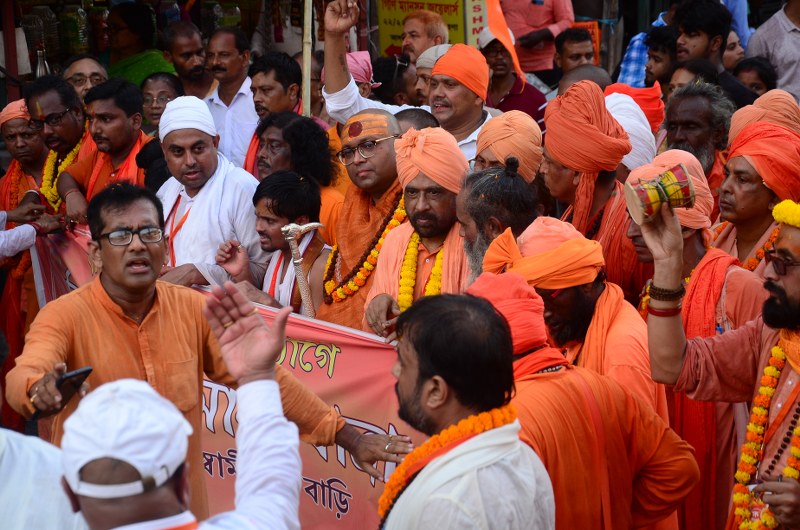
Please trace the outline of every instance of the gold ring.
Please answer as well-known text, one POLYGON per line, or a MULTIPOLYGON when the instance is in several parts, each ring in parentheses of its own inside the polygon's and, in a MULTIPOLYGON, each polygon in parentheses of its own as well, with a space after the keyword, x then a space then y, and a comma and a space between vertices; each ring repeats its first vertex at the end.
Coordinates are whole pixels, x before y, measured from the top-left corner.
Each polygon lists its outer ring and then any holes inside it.
POLYGON ((35 391, 34 394, 30 396, 30 398, 29 399, 31 404, 34 404, 35 398, 37 397, 37 393, 35 391))
POLYGON ((258 308, 254 307, 253 306, 253 310, 245 316, 249 316, 258 314, 258 308))
POLYGON ((234 321, 230 321, 226 323, 221 324, 224 326, 222 327, 226 329, 228 328, 234 324, 234 321))
POLYGON ((238 251, 244 251, 245 249, 246 248, 242 245, 239 245, 237 248, 238 251))

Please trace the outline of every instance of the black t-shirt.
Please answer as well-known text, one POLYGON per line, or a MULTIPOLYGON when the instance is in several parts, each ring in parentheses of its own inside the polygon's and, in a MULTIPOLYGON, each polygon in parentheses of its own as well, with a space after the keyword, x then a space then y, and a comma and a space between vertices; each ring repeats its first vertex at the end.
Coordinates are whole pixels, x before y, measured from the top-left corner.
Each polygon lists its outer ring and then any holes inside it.
POLYGON ((752 104, 758 96, 738 81, 733 75, 726 71, 719 73, 719 84, 730 100, 739 108, 752 104))

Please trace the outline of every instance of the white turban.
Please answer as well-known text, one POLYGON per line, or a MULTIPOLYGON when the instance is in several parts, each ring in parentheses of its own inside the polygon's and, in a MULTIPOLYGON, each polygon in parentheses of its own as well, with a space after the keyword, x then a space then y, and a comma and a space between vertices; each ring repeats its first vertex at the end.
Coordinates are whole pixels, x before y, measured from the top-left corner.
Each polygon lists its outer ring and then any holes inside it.
POLYGON ((447 44, 440 44, 429 48, 419 55, 415 64, 416 68, 427 68, 432 69, 438 59, 444 55, 451 47, 453 45, 447 44))
POLYGON ((655 139, 646 116, 634 99, 627 95, 618 93, 614 93, 605 96, 606 105, 607 109, 628 134, 632 147, 631 151, 623 157, 622 164, 630 170, 651 163, 656 155, 655 139))
POLYGON ((198 98, 193 96, 181 96, 169 102, 168 102, 159 122, 159 137, 163 140, 170 133, 176 130, 183 129, 195 129, 205 133, 211 136, 217 136, 217 130, 212 116, 206 103, 198 98))

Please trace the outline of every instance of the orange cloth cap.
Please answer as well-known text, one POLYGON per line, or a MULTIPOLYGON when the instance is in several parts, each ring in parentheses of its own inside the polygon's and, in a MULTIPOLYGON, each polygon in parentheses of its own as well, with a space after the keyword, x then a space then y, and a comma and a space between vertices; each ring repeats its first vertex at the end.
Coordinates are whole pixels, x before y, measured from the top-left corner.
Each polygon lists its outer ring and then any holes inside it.
POLYGON ((785 127, 800 134, 800 110, 793 96, 784 90, 773 89, 760 96, 752 105, 748 105, 736 111, 732 117, 729 131, 728 144, 730 146, 746 126, 755 122, 764 121, 785 127))
POLYGON ((766 185, 770 189, 782 200, 790 199, 796 201, 800 201, 800 175, 797 170, 800 166, 800 134, 779 125, 763 121, 747 125, 738 135, 730 148, 728 160, 742 155, 753 166, 766 185))
POLYGON ((30 120, 30 116, 25 103, 24 99, 19 99, 8 104, 0 113, 0 126, 13 119, 19 119, 30 120))
POLYGON ((536 121, 527 114, 517 110, 511 110, 491 119, 482 127, 477 139, 477 155, 488 148, 495 157, 505 165, 506 159, 510 156, 516 157, 520 162, 519 173, 526 182, 530 183, 534 180, 542 159, 542 137, 541 130, 536 121))
POLYGON ((402 137, 397 139, 394 144, 396 156, 398 179, 403 189, 421 173, 433 180, 452 193, 459 194, 465 176, 469 168, 466 158, 460 149, 454 137, 442 128, 428 128, 418 131, 412 128, 405 132, 402 137))
POLYGON ((604 94, 607 95, 614 93, 626 94, 632 98, 642 110, 647 118, 653 133, 658 131, 665 118, 665 106, 662 97, 662 93, 660 85, 657 80, 652 87, 646 88, 635 88, 623 83, 615 83, 606 87, 604 94))
POLYGON ((481 52, 474 48, 463 44, 455 44, 440 58, 435 63, 431 75, 446 75, 456 80, 485 101, 487 97, 489 82, 489 67, 481 52))

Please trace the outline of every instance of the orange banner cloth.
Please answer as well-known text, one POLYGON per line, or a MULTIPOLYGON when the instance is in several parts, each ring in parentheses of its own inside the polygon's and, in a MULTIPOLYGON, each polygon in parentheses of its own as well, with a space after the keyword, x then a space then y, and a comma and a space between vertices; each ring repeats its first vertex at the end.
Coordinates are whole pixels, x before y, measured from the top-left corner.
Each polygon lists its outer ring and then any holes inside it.
POLYGON ((489 67, 482 53, 475 48, 464 44, 455 44, 435 63, 431 75, 446 75, 456 80, 485 101, 487 97, 489 84, 489 67))
POLYGON ((797 170, 800 165, 800 134, 784 127, 767 122, 756 122, 746 126, 731 145, 727 160, 742 156, 753 166, 766 185, 782 200, 789 199, 796 201, 800 200, 800 177, 797 170))
POLYGON ((512 110, 493 118, 484 124, 478 135, 476 153, 479 154, 487 149, 504 165, 507 158, 513 156, 519 160, 519 173, 527 183, 531 183, 535 178, 542 159, 542 135, 540 127, 532 117, 522 111, 512 110))
POLYGON ((427 128, 419 131, 413 128, 405 132, 402 137, 395 140, 395 148, 398 179, 403 189, 420 174, 424 174, 450 192, 458 194, 461 188, 465 176, 469 170, 469 165, 464 155, 453 136, 442 128, 427 128))
POLYGON ((504 16, 501 6, 500 0, 485 0, 485 8, 488 21, 488 27, 497 40, 499 40, 511 56, 514 69, 519 79, 525 81, 527 76, 520 65, 512 35, 504 16))
POLYGON ((728 140, 729 147, 735 141, 742 129, 751 123, 764 121, 785 127, 800 134, 800 108, 792 95, 782 89, 773 89, 760 96, 752 105, 748 105, 736 111, 731 118, 728 140))
POLYGON ((652 87, 644 88, 635 88, 623 83, 615 83, 606 87, 603 94, 608 95, 614 93, 618 93, 625 94, 631 97, 643 111, 651 127, 653 134, 657 133, 665 117, 665 108, 660 85, 657 80, 652 87))
POLYGON ((30 120, 30 115, 27 109, 24 98, 7 104, 0 112, 0 126, 9 121, 15 119, 19 119, 30 120))

